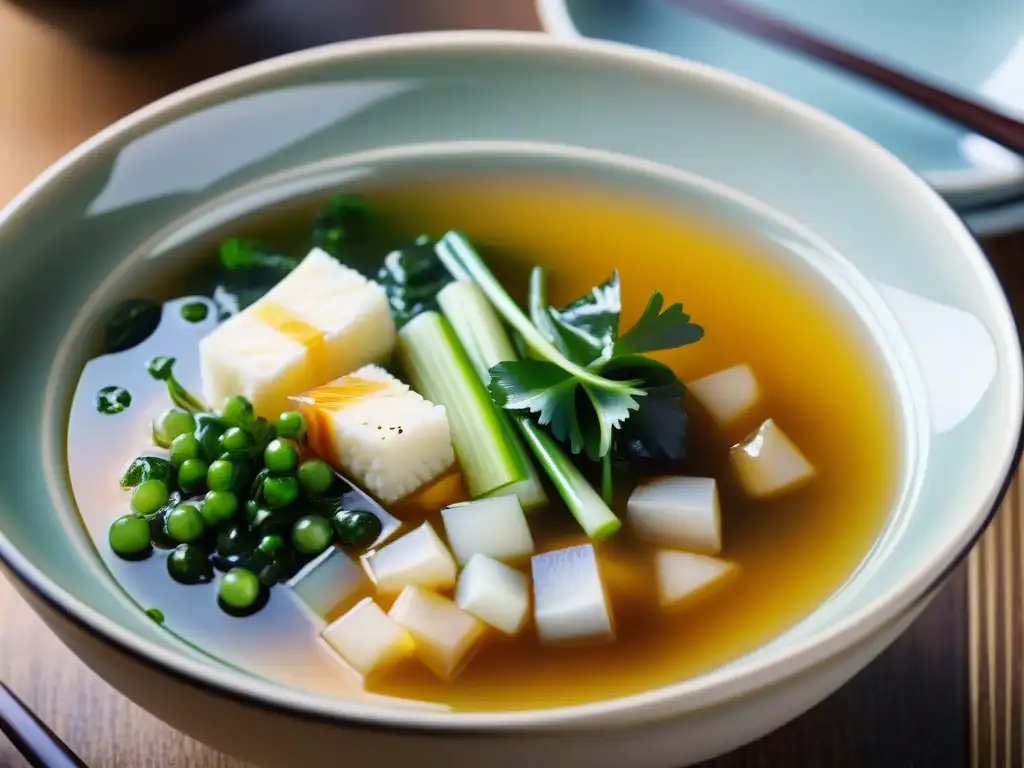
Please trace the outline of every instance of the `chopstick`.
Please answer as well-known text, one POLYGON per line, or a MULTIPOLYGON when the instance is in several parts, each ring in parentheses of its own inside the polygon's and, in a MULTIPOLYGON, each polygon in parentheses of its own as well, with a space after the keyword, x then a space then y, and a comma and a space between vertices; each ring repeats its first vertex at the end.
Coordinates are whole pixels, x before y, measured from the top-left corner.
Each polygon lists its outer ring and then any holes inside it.
POLYGON ((1024 157, 1024 122, 1009 117, 972 100, 959 96, 902 71, 832 42, 743 2, 732 0, 671 0, 675 5, 691 13, 753 37, 772 42, 858 76, 901 96, 1024 157))
POLYGON ((5 734, 33 768, 88 768, 9 688, 0 682, 0 730, 5 734))

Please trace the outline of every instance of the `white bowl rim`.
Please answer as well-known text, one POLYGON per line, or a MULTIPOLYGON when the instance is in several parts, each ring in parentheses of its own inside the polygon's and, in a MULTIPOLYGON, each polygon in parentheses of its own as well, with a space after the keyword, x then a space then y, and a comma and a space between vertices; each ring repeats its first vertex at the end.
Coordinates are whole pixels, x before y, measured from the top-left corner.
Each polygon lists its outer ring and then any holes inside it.
MULTIPOLYGON (((292 689, 225 667, 209 665, 197 672, 195 662, 142 638, 71 596, 17 550, 0 531, 0 560, 35 596, 73 624, 130 657, 194 687, 276 713, 356 728, 446 733, 489 733, 508 736, 520 731, 581 730, 659 720, 686 712, 708 708, 788 679, 845 652, 895 622, 938 587, 981 534, 1006 491, 1020 455, 1024 406, 1024 370, 1019 364, 1006 369, 1008 410, 1015 417, 1002 420, 1000 484, 994 483, 964 516, 954 541, 934 554, 926 565, 857 612, 785 650, 736 670, 714 670, 697 678, 629 696, 567 707, 499 712, 434 712, 316 695, 292 689)), ((581 60, 594 58, 637 70, 701 80, 799 118, 908 188, 916 190, 936 221, 959 246, 968 269, 1000 310, 996 342, 1002 358, 1020 361, 1020 344, 1011 310, 988 261, 960 219, 924 181, 881 146, 827 114, 736 75, 709 66, 623 44, 589 40, 561 41, 545 33, 501 31, 445 31, 394 35, 326 45, 270 59, 215 76, 155 101, 104 129, 58 160, 0 211, 0 229, 47 188, 58 184, 63 174, 122 137, 150 127, 204 99, 277 73, 298 71, 340 61, 408 52, 551 53, 581 60)))
MULTIPOLYGON (((969 169, 942 169, 919 171, 920 175, 942 194, 957 195, 983 195, 1014 192, 1024 181, 1024 168, 1008 168, 994 169, 973 168, 969 169)), ((567 0, 535 0, 535 8, 543 29, 554 36, 569 40, 591 39, 581 33, 568 10, 567 0)))

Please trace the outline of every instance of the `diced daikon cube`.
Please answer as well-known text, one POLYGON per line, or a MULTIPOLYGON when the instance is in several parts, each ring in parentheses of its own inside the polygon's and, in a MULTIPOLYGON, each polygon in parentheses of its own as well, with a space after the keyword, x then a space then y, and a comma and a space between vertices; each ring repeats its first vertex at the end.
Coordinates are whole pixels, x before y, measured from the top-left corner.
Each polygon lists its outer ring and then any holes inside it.
POLYGON ((328 622, 341 615, 362 598, 372 593, 373 586, 362 567, 339 549, 330 547, 307 565, 289 581, 290 592, 317 617, 328 622))
POLYGON ((203 392, 209 405, 218 410, 230 395, 244 395, 252 401, 257 413, 274 419, 285 407, 288 396, 320 385, 369 363, 386 360, 395 345, 396 332, 383 288, 316 248, 298 266, 257 302, 225 321, 199 342, 203 392))
POLYGON ((739 573, 739 566, 732 562, 694 553, 669 550, 660 550, 655 553, 655 567, 657 588, 659 603, 664 610, 672 610, 705 595, 713 589, 724 584, 739 573))
POLYGON ((414 640, 416 654, 427 667, 443 680, 450 681, 458 674, 477 649, 484 632, 484 624, 461 609, 449 599, 416 586, 408 586, 394 602, 389 614, 397 623, 407 630, 414 640))
POLYGON ((367 557, 367 563, 378 590, 383 593, 397 593, 407 586, 415 585, 428 589, 450 589, 455 585, 457 568, 454 559, 429 523, 423 523, 419 527, 391 542, 367 557))
POLYGON ((596 553, 592 543, 553 551, 533 556, 531 563, 533 586, 534 616, 539 638, 545 643, 608 641, 614 639, 612 617, 599 572, 596 553))
POLYGON ((770 497, 803 485, 813 477, 815 472, 813 467, 797 447, 775 422, 770 418, 742 442, 732 447, 729 452, 730 460, 738 481, 748 495, 757 498, 770 497))
POLYGON ((719 371, 687 383, 687 389, 720 427, 727 427, 752 410, 761 397, 759 384, 752 370, 748 365, 740 364, 719 371))
POLYGON ((506 634, 515 635, 522 629, 528 616, 530 602, 528 581, 524 574, 497 560, 482 554, 474 554, 466 564, 458 578, 455 595, 455 603, 465 611, 506 634))
POLYGON ((655 544, 711 554, 717 554, 721 548, 721 526, 719 500, 714 478, 667 476, 650 480, 637 486, 627 501, 627 520, 638 537, 655 544))
POLYGON ((386 613, 370 598, 365 598, 325 629, 321 636, 348 664, 365 677, 380 674, 414 653, 414 642, 408 632, 386 613))
POLYGON ((447 416, 443 407, 429 402, 382 368, 371 364, 321 387, 290 399, 303 412, 309 425, 309 444, 312 449, 385 503, 392 503, 406 496, 444 473, 456 461, 447 416))
POLYGON ((527 520, 517 496, 513 495, 502 495, 459 504, 443 510, 442 517, 448 541, 453 553, 460 564, 464 564, 475 554, 482 554, 504 562, 524 561, 534 552, 534 544, 527 520))

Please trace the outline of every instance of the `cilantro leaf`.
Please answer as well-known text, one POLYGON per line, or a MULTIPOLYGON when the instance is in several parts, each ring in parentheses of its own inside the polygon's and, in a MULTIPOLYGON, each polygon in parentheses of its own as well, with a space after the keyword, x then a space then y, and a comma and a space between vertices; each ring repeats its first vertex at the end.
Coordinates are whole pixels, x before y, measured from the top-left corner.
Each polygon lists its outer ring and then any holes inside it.
POLYGON ((574 362, 585 365, 610 352, 617 338, 621 305, 620 285, 617 271, 614 271, 606 281, 595 287, 588 293, 559 310, 549 308, 548 312, 562 344, 563 352, 574 362))
POLYGON ((685 314, 681 303, 671 304, 663 313, 664 298, 660 291, 654 290, 642 315, 634 326, 615 341, 613 353, 615 357, 670 349, 700 341, 704 334, 703 327, 691 322, 689 315, 685 314))
POLYGON ((528 359, 514 361, 505 361, 491 368, 488 389, 495 404, 508 410, 537 414, 539 424, 550 427, 553 436, 561 442, 570 444, 574 453, 579 453, 584 447, 584 440, 577 414, 576 403, 579 381, 553 363, 528 359))
MULTIPOLYGON (((582 388, 590 400, 595 417, 592 422, 597 424, 597 440, 588 440, 585 445, 589 457, 595 461, 609 454, 612 448, 613 438, 613 431, 621 428, 624 422, 630 420, 630 414, 642 407, 634 397, 613 390, 601 389, 583 383, 582 388)), ((647 398, 640 398, 641 402, 647 398)))

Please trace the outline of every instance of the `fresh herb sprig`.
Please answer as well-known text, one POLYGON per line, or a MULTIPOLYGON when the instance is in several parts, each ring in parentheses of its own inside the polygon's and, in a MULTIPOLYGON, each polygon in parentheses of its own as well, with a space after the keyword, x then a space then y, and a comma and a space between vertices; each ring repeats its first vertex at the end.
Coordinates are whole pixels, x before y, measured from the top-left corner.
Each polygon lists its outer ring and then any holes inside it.
POLYGON ((621 308, 619 279, 617 274, 559 311, 546 305, 544 270, 536 269, 531 279, 530 318, 520 310, 464 236, 451 231, 437 243, 437 254, 454 276, 475 281, 507 323, 517 331, 530 358, 503 362, 491 368, 490 392, 495 402, 505 409, 532 414, 575 453, 585 452, 593 461, 603 461, 603 486, 610 487, 610 463, 613 453, 624 460, 673 461, 685 455, 686 416, 681 403, 685 388, 669 367, 643 355, 700 341, 704 332, 677 303, 666 307, 662 293, 654 290, 640 319, 624 333, 618 333, 621 308))
POLYGON ((209 410, 205 403, 198 397, 189 392, 176 378, 173 373, 173 367, 176 361, 175 357, 161 356, 156 356, 147 363, 147 371, 154 380, 165 382, 170 398, 175 405, 187 412, 194 413, 202 413, 209 410))

